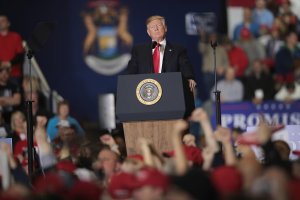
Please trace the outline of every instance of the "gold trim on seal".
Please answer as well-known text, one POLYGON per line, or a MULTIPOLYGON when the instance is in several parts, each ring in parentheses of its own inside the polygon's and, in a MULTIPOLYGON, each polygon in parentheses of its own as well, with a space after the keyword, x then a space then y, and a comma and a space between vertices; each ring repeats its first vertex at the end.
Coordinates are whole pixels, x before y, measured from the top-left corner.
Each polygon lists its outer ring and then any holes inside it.
POLYGON ((145 105, 152 105, 158 102, 160 99, 162 95, 162 88, 160 84, 156 80, 152 79, 146 79, 142 80, 137 86, 136 91, 136 96, 140 103, 141 103, 145 105), (143 99, 141 95, 142 95, 141 92, 142 92, 141 90, 145 84, 148 84, 146 83, 151 83, 156 86, 156 87, 158 91, 157 96, 152 100, 147 101, 143 99))

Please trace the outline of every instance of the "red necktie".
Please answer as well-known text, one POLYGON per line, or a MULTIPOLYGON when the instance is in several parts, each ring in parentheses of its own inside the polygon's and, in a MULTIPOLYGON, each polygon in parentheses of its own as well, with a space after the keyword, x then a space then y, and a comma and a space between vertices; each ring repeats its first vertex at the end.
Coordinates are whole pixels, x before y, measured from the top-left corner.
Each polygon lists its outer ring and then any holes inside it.
POLYGON ((159 73, 160 57, 160 53, 159 48, 160 44, 158 42, 154 49, 153 55, 153 59, 154 73, 159 73))

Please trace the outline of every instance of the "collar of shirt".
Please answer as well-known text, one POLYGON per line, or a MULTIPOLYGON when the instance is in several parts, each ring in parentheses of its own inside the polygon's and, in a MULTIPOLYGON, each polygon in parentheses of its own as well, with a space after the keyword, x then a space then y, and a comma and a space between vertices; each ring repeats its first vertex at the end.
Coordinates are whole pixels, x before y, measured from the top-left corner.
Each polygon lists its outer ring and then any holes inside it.
MULTIPOLYGON (((166 38, 164 39, 163 40, 159 42, 160 46, 160 51, 163 51, 165 49, 166 43, 166 38)), ((151 41, 154 42, 154 40, 151 41)))

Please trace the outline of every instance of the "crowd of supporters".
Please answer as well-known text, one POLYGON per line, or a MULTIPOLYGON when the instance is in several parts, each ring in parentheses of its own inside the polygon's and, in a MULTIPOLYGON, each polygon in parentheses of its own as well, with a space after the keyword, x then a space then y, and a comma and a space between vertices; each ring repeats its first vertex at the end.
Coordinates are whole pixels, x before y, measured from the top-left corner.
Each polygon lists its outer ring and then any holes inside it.
POLYGON ((289 102, 300 99, 299 87, 300 85, 300 50, 299 46, 300 22, 296 15, 291 10, 291 4, 289 0, 272 1, 256 0, 255 7, 251 8, 247 7, 243 8, 243 18, 234 28, 232 37, 225 36, 221 36, 216 33, 209 33, 200 32, 199 52, 201 53, 203 59, 202 68, 204 82, 210 97, 211 88, 214 91, 214 65, 213 52, 209 41, 220 41, 220 45, 216 48, 216 71, 219 82, 218 83, 222 96, 221 101, 225 102, 248 101, 255 103, 260 103, 264 100, 277 100, 289 102), (231 70, 227 68, 233 68, 235 73, 231 70))
MULTIPOLYGON (((26 134, 24 116, 19 112, 13 114, 14 121, 15 135, 19 140, 12 150, 10 145, 6 143, 0 143, 1 173, 1 186, 0 199, 103 199, 117 199, 158 200, 162 199, 179 200, 218 199, 262 199, 279 200, 298 199, 300 194, 300 159, 290 160, 291 151, 288 144, 280 140, 272 141, 272 134, 282 127, 272 127, 262 122, 255 132, 244 135, 223 127, 218 127, 214 132, 207 114, 202 108, 198 108, 192 112, 188 120, 179 120, 174 126, 172 132, 172 149, 167 152, 160 152, 151 142, 144 138, 138 138, 137 154, 127 156, 124 150, 124 140, 111 136, 108 132, 98 135, 96 140, 87 139, 73 120, 57 120, 57 133, 51 141, 49 138, 47 116, 37 115, 34 131, 34 143, 36 152, 34 162, 34 173, 29 177, 27 172, 28 162, 26 158, 26 134), (188 132, 189 121, 199 123, 203 131, 203 137, 201 141, 196 141, 194 136, 188 132), (261 148, 263 156, 258 158, 251 145, 261 148)), ((300 156, 300 151, 292 151, 295 155, 300 156)))
MULTIPOLYGON (((88 133, 74 117, 70 116, 70 104, 66 101, 59 102, 56 116, 48 110, 45 99, 41 92, 38 79, 13 75, 11 72, 13 65, 18 65, 23 50, 18 44, 14 55, 8 55, 5 61, 0 56, 0 138, 12 138, 12 146, 5 142, 0 142, 0 168, 1 186, 0 199, 96 199, 115 199, 158 200, 162 199, 173 200, 222 199, 234 200, 243 199, 297 200, 300 196, 300 159, 290 160, 290 155, 300 156, 300 151, 292 151, 285 141, 273 141, 272 136, 280 127, 271 127, 262 121, 256 132, 241 135, 239 130, 232 130, 222 127, 212 128, 209 116, 202 108, 195 109, 187 120, 179 120, 173 128, 172 147, 169 152, 160 152, 150 141, 139 137, 138 154, 126 155, 125 141, 121 135, 110 135, 107 131, 92 139, 87 137, 88 133), (34 131, 34 174, 28 175, 27 125, 22 99, 34 101, 32 106, 34 131), (198 141, 188 132, 189 122, 199 123, 204 136, 198 141), (252 149, 253 145, 262 149, 263 156, 258 158, 252 149)), ((226 37, 217 49, 217 74, 220 79, 224 77, 219 83, 223 102, 246 100, 260 103, 264 100, 275 99, 289 102, 299 99, 300 63, 300 50, 298 46, 298 19, 289 9, 290 3, 284 0, 270 11, 266 9, 263 0, 256 0, 256 7, 252 9, 244 8, 244 21, 236 27, 233 38, 226 37)), ((204 38, 209 37, 209 41, 218 36, 202 34, 199 48, 203 56, 203 70, 205 82, 210 89, 214 84, 213 66, 210 47, 204 38)), ((0 14, 0 32, 4 29, 7 18, 0 14)), ((15 34, 10 35, 13 41, 19 41, 15 34)), ((1 42, 6 35, 0 35, 1 42)))

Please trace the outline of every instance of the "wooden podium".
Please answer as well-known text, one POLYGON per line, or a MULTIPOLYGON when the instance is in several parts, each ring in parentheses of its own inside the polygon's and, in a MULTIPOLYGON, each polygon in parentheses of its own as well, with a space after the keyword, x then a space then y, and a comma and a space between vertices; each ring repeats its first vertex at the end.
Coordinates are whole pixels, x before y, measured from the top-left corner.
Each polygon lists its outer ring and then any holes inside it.
POLYGON ((137 138, 143 137, 150 141, 155 147, 155 148, 161 152, 168 151, 172 150, 172 145, 171 140, 172 134, 172 130, 174 123, 178 120, 160 120, 156 121, 149 121, 131 122, 127 122, 123 123, 123 129, 124 127, 127 154, 135 154, 140 153, 139 146, 138 148, 137 138))
POLYGON ((172 73, 150 74, 126 75, 122 75, 118 77, 117 103, 116 108, 116 113, 118 118, 123 124, 127 153, 128 155, 141 153, 137 142, 139 137, 143 137, 150 141, 155 147, 160 152, 172 150, 173 149, 171 141, 173 124, 179 119, 189 116, 194 108, 194 103, 193 94, 189 91, 188 82, 182 76, 180 72, 170 72, 172 73))

